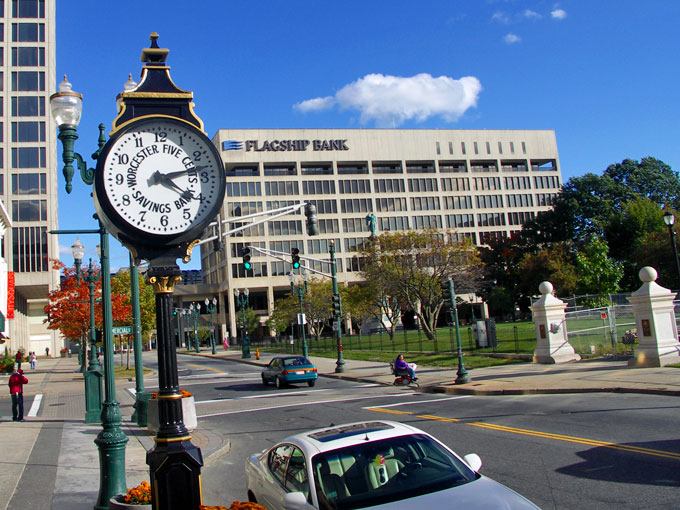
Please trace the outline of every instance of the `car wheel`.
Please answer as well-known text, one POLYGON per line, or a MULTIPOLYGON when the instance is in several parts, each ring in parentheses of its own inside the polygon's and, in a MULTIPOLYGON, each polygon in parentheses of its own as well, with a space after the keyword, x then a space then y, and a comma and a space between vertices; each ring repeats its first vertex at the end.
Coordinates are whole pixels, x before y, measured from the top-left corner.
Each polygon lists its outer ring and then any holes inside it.
POLYGON ((316 380, 310 380, 307 382, 309 387, 311 387, 315 386, 316 380))
POLYGON ((277 376, 276 379, 276 387, 280 389, 281 388, 285 385, 284 384, 281 378, 277 376))
POLYGON ((263 385, 268 386, 269 384, 269 383, 263 374, 261 376, 263 385))

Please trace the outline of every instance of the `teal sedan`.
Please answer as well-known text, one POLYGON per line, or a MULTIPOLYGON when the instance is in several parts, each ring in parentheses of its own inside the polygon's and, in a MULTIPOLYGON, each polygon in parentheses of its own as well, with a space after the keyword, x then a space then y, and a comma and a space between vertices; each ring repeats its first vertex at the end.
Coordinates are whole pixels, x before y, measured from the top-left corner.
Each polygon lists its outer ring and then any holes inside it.
POLYGON ((269 364, 265 367, 261 375, 263 384, 266 385, 273 383, 279 388, 294 383, 306 382, 310 387, 314 386, 318 377, 317 370, 314 364, 306 358, 302 356, 280 356, 272 359, 269 364))

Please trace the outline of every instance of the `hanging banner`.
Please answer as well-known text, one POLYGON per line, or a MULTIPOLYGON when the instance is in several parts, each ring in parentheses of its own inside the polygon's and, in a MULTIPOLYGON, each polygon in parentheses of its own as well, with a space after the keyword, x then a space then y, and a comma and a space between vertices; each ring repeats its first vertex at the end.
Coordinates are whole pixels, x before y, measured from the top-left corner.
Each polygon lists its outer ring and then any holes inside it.
POLYGON ((15 272, 8 272, 8 285, 7 290, 8 294, 7 301, 7 312, 6 319, 14 319, 15 299, 15 272))

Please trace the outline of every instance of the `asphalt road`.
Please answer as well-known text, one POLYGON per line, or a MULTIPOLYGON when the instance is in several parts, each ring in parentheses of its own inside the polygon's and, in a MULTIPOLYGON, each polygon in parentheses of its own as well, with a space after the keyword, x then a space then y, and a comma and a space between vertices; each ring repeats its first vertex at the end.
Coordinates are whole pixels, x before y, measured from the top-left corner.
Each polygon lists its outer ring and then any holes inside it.
MULTIPOLYGON (((246 500, 246 492, 243 466, 246 458, 299 431, 352 421, 386 419, 409 423, 434 435, 461 455, 472 452, 479 454, 483 462, 482 473, 506 485, 527 497, 544 509, 659 509, 680 508, 678 489, 680 485, 680 442, 677 432, 680 402, 677 398, 634 394, 590 394, 487 397, 422 394, 406 389, 356 383, 321 377, 314 388, 298 385, 279 390, 261 384, 259 368, 245 364, 179 355, 180 384, 195 395, 200 426, 231 441, 231 448, 222 455, 215 456, 202 472, 204 502, 227 505, 234 499, 246 500)), ((153 390, 154 381, 148 381, 147 389, 153 390)))

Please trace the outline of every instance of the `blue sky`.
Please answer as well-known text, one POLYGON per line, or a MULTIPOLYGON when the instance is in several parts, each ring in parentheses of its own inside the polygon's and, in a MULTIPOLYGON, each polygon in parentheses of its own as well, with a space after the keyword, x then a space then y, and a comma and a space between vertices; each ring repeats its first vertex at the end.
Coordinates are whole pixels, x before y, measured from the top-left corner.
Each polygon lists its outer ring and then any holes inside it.
MULTIPOLYGON (((272 1, 250 2, 199 0, 191 3, 169 0, 162 2, 60 0, 57 4, 57 82, 65 74, 85 99, 76 150, 86 158, 96 149, 97 125, 103 122, 109 130, 116 111, 115 98, 130 74, 138 80, 142 65, 138 60, 151 32, 159 32, 159 46, 171 49, 168 60, 173 80, 182 89, 194 91, 195 110, 211 138, 220 128, 313 128, 555 129, 564 180, 590 172, 601 173, 608 165, 628 158, 657 157, 680 171, 678 23, 680 2, 665 0, 567 0, 558 2, 537 0, 454 0, 272 1)), ((90 191, 77 177, 71 196, 60 190, 60 229, 95 229, 90 191)), ((112 267, 127 266, 128 255, 112 238, 112 267)), ((61 235, 62 259, 69 265, 74 237, 61 235)), ((90 256, 96 258, 94 236, 81 236, 90 256)), ((198 253, 192 262, 182 268, 200 268, 198 253)))

